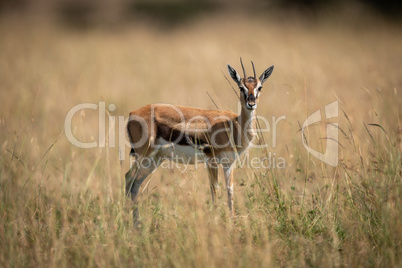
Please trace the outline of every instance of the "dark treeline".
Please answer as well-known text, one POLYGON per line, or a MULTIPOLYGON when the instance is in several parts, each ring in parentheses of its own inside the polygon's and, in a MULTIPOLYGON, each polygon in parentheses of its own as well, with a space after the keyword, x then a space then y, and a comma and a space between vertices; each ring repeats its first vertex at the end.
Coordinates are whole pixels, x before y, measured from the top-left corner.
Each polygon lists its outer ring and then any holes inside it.
POLYGON ((102 0, 89 0, 85 1, 77 0, 38 0, 33 2, 28 0, 0 0, 0 16, 14 13, 20 15, 27 13, 38 13, 42 16, 49 14, 57 18, 61 22, 68 25, 83 27, 101 23, 122 23, 132 20, 146 20, 168 26, 180 25, 190 19, 196 19, 202 15, 206 15, 222 11, 239 10, 246 12, 254 12, 272 14, 276 12, 285 13, 289 11, 294 12, 306 17, 313 17, 324 11, 337 10, 341 7, 345 10, 354 8, 358 5, 374 15, 382 17, 387 20, 399 23, 402 12, 402 2, 389 0, 330 0, 326 1, 316 0, 251 0, 247 1, 209 0, 200 1, 192 0, 102 0))

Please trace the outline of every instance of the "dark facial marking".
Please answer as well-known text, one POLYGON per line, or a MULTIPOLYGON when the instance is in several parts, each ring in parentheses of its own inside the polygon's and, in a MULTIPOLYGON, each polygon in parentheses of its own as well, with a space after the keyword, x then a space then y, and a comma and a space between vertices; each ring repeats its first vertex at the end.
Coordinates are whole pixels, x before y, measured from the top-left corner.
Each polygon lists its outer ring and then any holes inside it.
POLYGON ((248 101, 252 103, 254 103, 256 100, 255 96, 252 94, 251 93, 248 97, 248 101))

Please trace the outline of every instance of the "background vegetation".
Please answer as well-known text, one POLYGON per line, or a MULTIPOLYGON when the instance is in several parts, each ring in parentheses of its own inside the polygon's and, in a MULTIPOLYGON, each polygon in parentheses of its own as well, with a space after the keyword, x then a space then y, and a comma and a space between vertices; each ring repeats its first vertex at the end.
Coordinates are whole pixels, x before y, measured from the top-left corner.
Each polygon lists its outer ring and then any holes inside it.
MULTIPOLYGON (((217 4, 188 2, 153 3, 121 1, 119 5, 106 1, 84 7, 76 2, 34 3, 2 1, 0 24, 0 266, 118 266, 141 267, 150 265, 163 267, 274 266, 346 266, 397 267, 401 265, 401 137, 402 37, 400 24, 391 13, 374 11, 360 2, 346 5, 318 6, 310 3, 300 6, 288 3, 254 1, 255 6, 222 1, 217 4), (118 139, 119 125, 118 116, 127 116, 129 111, 150 103, 160 102, 215 109, 208 92, 220 109, 237 110, 237 97, 225 79, 227 62, 239 70, 239 56, 245 61, 253 60, 259 73, 274 63, 275 71, 263 89, 257 114, 268 118, 286 116, 277 126, 277 146, 273 147, 272 132, 264 133, 262 142, 268 143, 268 150, 250 150, 251 156, 263 157, 270 153, 286 160, 286 169, 264 169, 238 168, 235 173, 235 219, 229 218, 223 182, 216 207, 212 206, 206 170, 201 168, 182 173, 177 169, 159 169, 142 188, 140 208, 142 228, 136 231, 131 221, 132 203, 124 197, 124 173, 129 169, 129 160, 119 161, 118 139), (116 104, 116 110, 107 112, 117 120, 106 138, 111 148, 80 149, 70 144, 63 133, 66 113, 78 103, 116 104), (336 100, 340 103, 340 117, 330 122, 339 122, 339 166, 332 168, 309 156, 302 146, 300 125, 311 113, 336 100)), ((98 111, 86 109, 73 118, 73 133, 82 141, 98 141, 98 111)), ((308 128, 308 145, 320 151, 325 150, 325 123, 308 128)))

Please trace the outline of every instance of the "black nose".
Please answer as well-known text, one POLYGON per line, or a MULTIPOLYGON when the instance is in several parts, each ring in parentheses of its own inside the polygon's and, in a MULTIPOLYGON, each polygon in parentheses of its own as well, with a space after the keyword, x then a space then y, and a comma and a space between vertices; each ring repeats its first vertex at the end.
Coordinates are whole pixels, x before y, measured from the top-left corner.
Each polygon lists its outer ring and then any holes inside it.
POLYGON ((251 106, 255 105, 255 101, 256 99, 254 95, 249 95, 247 100, 251 106))

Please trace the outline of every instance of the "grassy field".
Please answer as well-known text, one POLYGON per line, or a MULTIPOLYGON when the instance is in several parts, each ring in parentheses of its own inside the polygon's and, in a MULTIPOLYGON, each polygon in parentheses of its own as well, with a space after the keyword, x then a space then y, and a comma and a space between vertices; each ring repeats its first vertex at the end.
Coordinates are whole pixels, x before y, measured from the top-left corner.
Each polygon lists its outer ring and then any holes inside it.
MULTIPOLYGON (((64 266, 191 267, 252 266, 323 267, 400 267, 402 250, 401 193, 402 36, 400 27, 370 20, 356 24, 253 18, 247 21, 238 15, 215 17, 173 29, 162 29, 141 24, 114 29, 73 30, 55 25, 28 23, 3 18, 0 25, 0 266, 64 266), (206 170, 192 168, 182 174, 181 169, 160 169, 142 186, 140 200, 141 230, 136 230, 131 220, 132 203, 124 195, 124 173, 129 169, 128 148, 122 152, 127 160, 119 161, 118 136, 124 129, 117 116, 127 117, 130 111, 150 103, 166 103, 215 109, 208 92, 219 108, 237 111, 237 98, 226 79, 228 62, 240 72, 239 56, 246 62, 247 71, 251 72, 250 60, 254 60, 258 74, 274 63, 274 73, 263 88, 257 113, 272 122, 272 117, 287 116, 277 126, 277 143, 274 148, 272 131, 263 134, 268 149, 249 151, 252 157, 263 157, 270 153, 285 160, 285 168, 238 168, 235 172, 235 219, 230 219, 223 179, 216 208, 212 205, 206 170), (300 125, 310 114, 335 100, 339 100, 340 116, 330 122, 339 122, 339 166, 331 167, 310 156, 302 145, 300 125), (79 103, 115 104, 116 109, 105 115, 116 119, 116 124, 107 131, 105 148, 84 149, 73 146, 64 135, 64 120, 69 110, 79 103)), ((85 142, 98 141, 98 110, 85 109, 75 115, 72 123, 74 136, 85 142)), ((322 152, 325 147, 325 122, 309 128, 308 141, 311 147, 322 152)))

